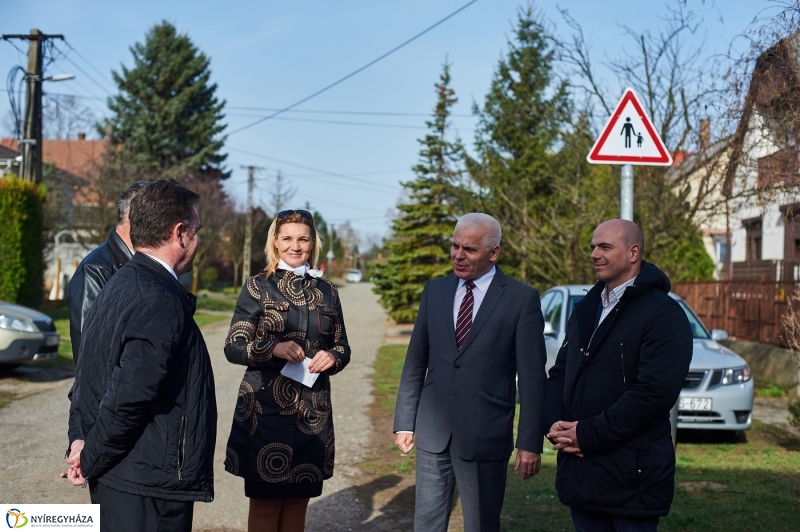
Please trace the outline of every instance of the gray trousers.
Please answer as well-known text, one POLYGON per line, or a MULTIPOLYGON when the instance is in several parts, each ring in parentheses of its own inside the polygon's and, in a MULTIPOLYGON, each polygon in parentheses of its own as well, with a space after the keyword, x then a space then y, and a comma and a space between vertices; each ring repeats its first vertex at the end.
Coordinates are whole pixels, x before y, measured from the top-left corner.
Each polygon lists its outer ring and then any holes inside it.
POLYGON ((414 531, 419 532, 447 532, 451 508, 453 503, 454 489, 457 485, 461 500, 464 523, 464 532, 499 532, 501 510, 503 502, 506 482, 508 460, 488 461, 474 461, 461 459, 455 453, 451 454, 449 444, 443 453, 429 453, 417 448, 416 453, 416 493, 414 531))

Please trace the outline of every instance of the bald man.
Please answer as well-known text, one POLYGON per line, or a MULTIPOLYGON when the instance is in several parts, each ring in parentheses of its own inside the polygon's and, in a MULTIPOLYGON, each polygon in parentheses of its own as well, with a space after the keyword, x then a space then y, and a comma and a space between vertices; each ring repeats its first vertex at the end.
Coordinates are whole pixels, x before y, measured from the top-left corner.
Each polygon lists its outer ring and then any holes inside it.
POLYGON ((600 224, 593 233, 591 258, 598 282, 576 306, 568 324, 566 338, 550 371, 542 417, 542 429, 559 453, 556 486, 560 502, 569 506, 576 531, 656 531, 660 517, 668 514, 673 497, 675 465, 669 414, 678 397, 692 357, 692 332, 687 318, 680 306, 669 295, 670 283, 666 275, 655 266, 642 260, 644 241, 640 228, 631 221, 611 220, 600 224))

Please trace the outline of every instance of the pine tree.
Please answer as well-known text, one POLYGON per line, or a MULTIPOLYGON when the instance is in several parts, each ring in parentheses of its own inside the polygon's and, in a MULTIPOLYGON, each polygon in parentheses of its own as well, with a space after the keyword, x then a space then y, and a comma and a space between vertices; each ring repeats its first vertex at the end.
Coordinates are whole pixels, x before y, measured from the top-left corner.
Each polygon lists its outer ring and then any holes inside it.
POLYGON ((445 62, 439 82, 435 85, 437 100, 432 119, 426 122, 429 132, 420 142, 421 146, 418 164, 413 167, 417 179, 402 184, 407 194, 407 199, 396 206, 399 214, 392 224, 393 237, 386 243, 387 261, 370 263, 370 275, 381 303, 397 323, 412 323, 416 316, 424 283, 431 279, 447 275, 451 270, 449 254, 454 225, 460 213, 458 185, 462 174, 463 147, 459 140, 448 140, 450 108, 458 101, 451 86, 450 65, 445 62))
POLYGON ((555 228, 550 218, 553 213, 560 215, 557 203, 561 194, 555 184, 557 175, 565 173, 556 154, 570 128, 572 106, 565 81, 556 79, 554 71, 555 53, 552 41, 543 24, 529 7, 519 11, 517 25, 506 57, 500 60, 482 109, 474 108, 479 120, 475 143, 477 159, 467 161, 470 175, 483 191, 483 210, 498 219, 504 231, 500 263, 511 274, 526 282, 537 284, 546 284, 554 272, 545 261, 547 252, 556 250, 542 248, 555 228))
POLYGON ((134 64, 131 70, 122 65, 121 74, 111 73, 121 93, 109 99, 108 105, 113 115, 107 122, 111 127, 113 141, 120 145, 137 166, 146 171, 158 172, 160 176, 209 176, 225 178, 230 174, 222 167, 227 155, 220 153, 226 137, 220 135, 226 126, 222 123, 224 102, 215 98, 216 84, 210 83, 210 60, 195 47, 188 35, 178 33, 173 25, 165 21, 148 30, 144 43, 136 43, 130 50, 133 56, 134 64))

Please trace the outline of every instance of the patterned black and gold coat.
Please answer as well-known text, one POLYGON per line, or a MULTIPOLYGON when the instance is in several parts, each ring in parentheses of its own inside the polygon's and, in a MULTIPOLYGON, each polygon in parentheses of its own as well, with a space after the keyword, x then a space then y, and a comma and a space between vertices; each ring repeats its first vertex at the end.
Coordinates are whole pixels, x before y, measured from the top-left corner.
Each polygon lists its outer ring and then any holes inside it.
POLYGON ((248 279, 238 299, 225 347, 225 355, 230 362, 247 366, 238 394, 233 423, 226 451, 225 470, 233 474, 254 481, 272 483, 320 482, 332 476, 334 463, 334 432, 330 396, 330 376, 339 372, 349 363, 350 355, 338 293, 334 285, 326 281, 308 276, 300 277, 291 272, 278 270, 268 279, 264 270, 248 279), (286 361, 271 355, 275 346, 284 341, 294 341, 304 348, 307 357, 313 357, 320 350, 328 350, 335 358, 335 366, 320 375, 312 389, 279 374, 286 361))

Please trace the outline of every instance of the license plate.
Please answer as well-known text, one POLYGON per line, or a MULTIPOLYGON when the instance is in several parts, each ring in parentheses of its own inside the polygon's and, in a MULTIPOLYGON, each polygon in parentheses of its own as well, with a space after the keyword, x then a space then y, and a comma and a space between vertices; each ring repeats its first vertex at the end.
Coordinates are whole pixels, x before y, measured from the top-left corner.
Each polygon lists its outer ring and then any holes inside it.
POLYGON ((679 410, 694 411, 710 411, 712 408, 712 398, 685 398, 681 397, 679 401, 679 410))
POLYGON ((47 346, 54 346, 59 344, 59 336, 57 335, 50 335, 46 337, 45 344, 47 346))

